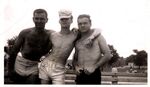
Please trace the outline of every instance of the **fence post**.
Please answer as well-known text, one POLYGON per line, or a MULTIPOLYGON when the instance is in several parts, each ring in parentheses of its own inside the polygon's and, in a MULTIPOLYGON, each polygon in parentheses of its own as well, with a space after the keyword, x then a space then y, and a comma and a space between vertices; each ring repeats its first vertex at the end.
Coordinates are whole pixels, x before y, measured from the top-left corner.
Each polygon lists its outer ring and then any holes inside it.
POLYGON ((115 84, 113 85, 118 84, 118 78, 117 74, 118 72, 117 68, 112 68, 112 74, 113 72, 112 79, 112 84, 115 84))

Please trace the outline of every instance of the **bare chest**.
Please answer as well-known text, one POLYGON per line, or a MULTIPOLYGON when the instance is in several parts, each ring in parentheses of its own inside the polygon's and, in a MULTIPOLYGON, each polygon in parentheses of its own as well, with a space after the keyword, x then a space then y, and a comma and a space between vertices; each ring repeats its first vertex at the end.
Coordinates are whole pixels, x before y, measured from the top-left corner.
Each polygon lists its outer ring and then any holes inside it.
POLYGON ((41 47, 48 43, 49 39, 49 38, 48 34, 29 34, 26 39, 26 43, 30 46, 33 47, 41 47))
POLYGON ((77 35, 72 34, 66 35, 57 34, 53 35, 51 39, 52 39, 52 43, 54 47, 60 48, 63 47, 63 48, 68 47, 73 45, 75 40, 77 37, 77 35))
POLYGON ((98 41, 96 41, 96 40, 91 43, 94 43, 90 46, 92 47, 87 47, 85 43, 87 41, 85 40, 80 40, 76 42, 75 46, 78 50, 80 52, 85 53, 92 54, 97 51, 99 52, 100 51, 100 47, 99 46, 98 41))

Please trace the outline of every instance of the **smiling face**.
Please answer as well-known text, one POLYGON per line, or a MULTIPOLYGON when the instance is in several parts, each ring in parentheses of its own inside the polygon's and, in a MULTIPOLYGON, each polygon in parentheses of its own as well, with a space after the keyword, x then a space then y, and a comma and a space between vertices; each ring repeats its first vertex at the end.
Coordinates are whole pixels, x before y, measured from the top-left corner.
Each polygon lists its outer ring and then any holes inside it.
POLYGON ((78 18, 78 27, 80 32, 83 33, 89 31, 91 27, 91 20, 90 22, 89 18, 85 17, 80 17, 82 18, 78 18))
POLYGON ((48 19, 46 13, 42 12, 44 13, 35 13, 33 18, 34 24, 35 22, 35 27, 39 29, 43 29, 44 28, 46 23, 47 23, 48 19))

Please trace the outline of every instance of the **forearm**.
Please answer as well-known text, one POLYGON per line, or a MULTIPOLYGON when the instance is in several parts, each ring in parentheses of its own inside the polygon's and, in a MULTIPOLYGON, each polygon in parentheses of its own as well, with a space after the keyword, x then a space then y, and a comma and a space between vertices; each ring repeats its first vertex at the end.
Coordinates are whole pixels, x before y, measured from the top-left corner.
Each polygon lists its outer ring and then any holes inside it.
POLYGON ((111 54, 107 54, 103 56, 102 56, 98 62, 96 64, 97 68, 98 67, 104 66, 102 65, 104 64, 110 60, 112 56, 111 54))
POLYGON ((75 51, 75 54, 73 56, 72 64, 74 68, 75 68, 75 67, 77 64, 77 53, 75 51))
POLYGON ((16 59, 16 55, 15 54, 11 54, 9 58, 8 59, 8 70, 13 70, 14 68, 15 61, 16 59))
POLYGON ((13 70, 14 68, 14 66, 17 54, 18 54, 19 50, 16 50, 14 47, 10 52, 10 54, 8 55, 10 55, 8 59, 8 68, 9 70, 13 70))
POLYGON ((10 57, 8 60, 8 70, 10 71, 14 69, 15 59, 16 58, 10 57))
POLYGON ((73 58, 72 63, 72 67, 73 65, 74 69, 77 63, 77 61, 73 58))

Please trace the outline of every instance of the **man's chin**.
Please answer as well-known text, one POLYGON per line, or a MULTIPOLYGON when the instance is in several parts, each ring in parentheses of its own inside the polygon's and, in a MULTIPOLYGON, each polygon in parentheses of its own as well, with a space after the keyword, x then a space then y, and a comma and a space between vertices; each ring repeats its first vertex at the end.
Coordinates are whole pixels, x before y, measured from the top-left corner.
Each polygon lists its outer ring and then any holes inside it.
POLYGON ((43 29, 45 27, 41 26, 36 26, 37 29, 43 29))
POLYGON ((83 33, 86 33, 88 31, 84 30, 79 32, 83 33))

